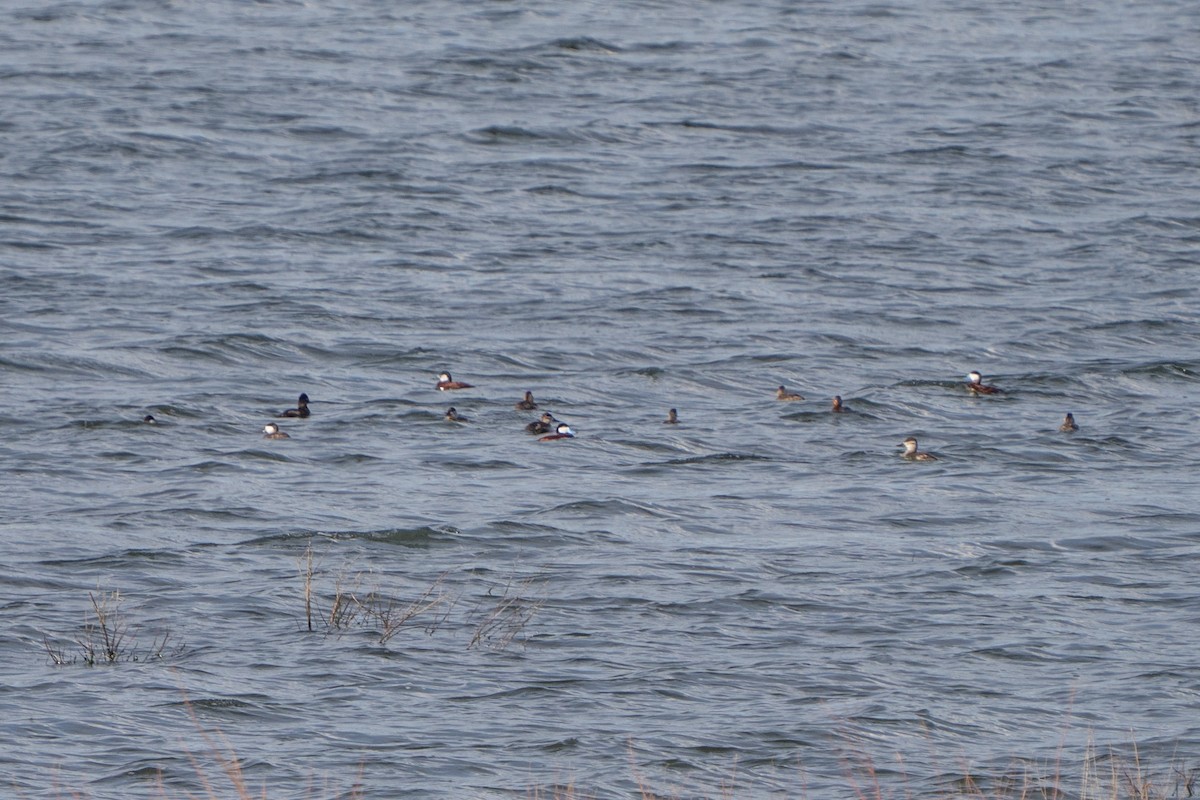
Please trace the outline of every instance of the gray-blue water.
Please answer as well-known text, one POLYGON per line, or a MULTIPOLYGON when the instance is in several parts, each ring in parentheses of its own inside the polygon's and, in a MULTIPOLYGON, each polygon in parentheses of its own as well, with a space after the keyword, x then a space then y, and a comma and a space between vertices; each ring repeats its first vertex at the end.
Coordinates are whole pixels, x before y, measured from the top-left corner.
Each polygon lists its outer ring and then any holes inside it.
POLYGON ((584 3, 526 2, 23 2, 7 3, 0 40, 0 793, 24 798, 204 796, 203 776, 230 797, 214 748, 235 750, 254 796, 325 797, 359 786, 365 798, 517 798, 565 787, 595 797, 676 796, 849 797, 876 781, 885 797, 948 795, 963 773, 1011 772, 1014 759, 1078 773, 1089 738, 1165 770, 1200 746, 1198 398, 1200 383, 1200 6, 1183 0, 1059 4, 957 0, 584 3), (123 635, 112 663, 86 664, 100 637, 91 597, 123 635), (546 408, 573 427, 575 440, 541 443, 522 428, 546 408), (313 416, 279 421, 290 440, 264 440, 261 428, 305 391, 313 416), (940 461, 908 463, 896 445, 911 434, 940 461), (1005 394, 974 398, 963 385, 972 368, 1005 394), (476 388, 441 394, 433 385, 443 369, 476 388), (528 389, 540 411, 512 409, 528 389), (777 403, 779 384, 808 399, 777 403), (444 422, 451 404, 472 422, 444 422), (1057 432, 1066 411, 1081 430, 1057 432), (853 413, 828 411, 836 393, 853 413))

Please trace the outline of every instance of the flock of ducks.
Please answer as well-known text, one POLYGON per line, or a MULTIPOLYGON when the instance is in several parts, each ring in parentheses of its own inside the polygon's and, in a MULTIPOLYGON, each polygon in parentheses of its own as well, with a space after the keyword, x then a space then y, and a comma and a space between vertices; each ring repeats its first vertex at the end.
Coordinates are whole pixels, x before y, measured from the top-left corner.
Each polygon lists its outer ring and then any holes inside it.
MULTIPOLYGON (((981 373, 974 370, 968 373, 966 387, 972 395, 992 395, 1003 394, 1003 390, 993 385, 985 384, 981 373)), ((919 450, 917 438, 910 436, 899 444, 905 449, 901 455, 905 460, 926 462, 937 461, 938 457, 931 453, 919 450)), ((788 392, 784 385, 777 387, 776 396, 777 400, 787 402, 804 400, 804 397, 796 393, 788 392)), ((1079 430, 1072 413, 1068 412, 1057 430, 1066 433, 1072 433, 1079 430)), ((831 412, 840 413, 850 410, 843 404, 841 396, 835 396, 832 400, 831 412)))
MULTIPOLYGON (((526 432, 539 436, 539 441, 556 441, 574 438, 574 434, 568 424, 555 419, 547 410, 537 419, 525 426, 526 432)), ((909 436, 899 445, 905 449, 901 456, 905 460, 926 462, 937 461, 938 457, 931 453, 919 450, 917 438, 909 436)), ((974 395, 1002 395, 1003 390, 993 385, 983 383, 983 375, 976 370, 968 373, 967 390, 974 395)), ((298 397, 297 406, 277 414, 277 418, 306 418, 310 416, 308 394, 302 393, 298 397)), ((454 380, 448 372, 438 374, 437 391, 448 391, 474 388, 472 384, 454 380)), ((263 434, 265 439, 289 439, 289 434, 281 430, 277 423, 271 422, 264 425, 263 434)), ((781 385, 776 389, 776 400, 783 402, 801 401, 805 399, 802 395, 787 390, 785 386, 781 385)), ((538 408, 531 391, 526 391, 522 400, 516 403, 514 409, 522 411, 532 411, 538 408)), ((1067 413, 1058 430, 1067 434, 1079 430, 1072 413, 1067 413)), ((469 419, 458 413, 452 405, 443 416, 446 421, 457 423, 469 423, 469 419)), ((847 413, 850 409, 844 405, 840 396, 833 396, 831 413, 847 413)), ((662 424, 679 424, 677 409, 671 408, 662 424)), ((152 415, 146 415, 142 421, 151 425, 157 421, 152 415)))
MULTIPOLYGON (((529 423, 526 427, 527 432, 540 435, 539 441, 553 441, 574 438, 574 434, 568 424, 556 420, 550 412, 544 412, 540 419, 529 423)), ((306 418, 310 416, 309 399, 307 393, 301 393, 298 399, 297 408, 288 409, 276 415, 280 418, 306 418)), ((454 380, 449 373, 443 372, 438 375, 437 390, 442 391, 463 390, 475 387, 471 384, 454 380)), ((271 422, 263 427, 263 439, 290 439, 289 434, 281 430, 277 423, 271 422)), ((515 404, 514 409, 526 411, 534 410, 538 408, 531 391, 526 391, 522 400, 515 404)), ((470 422, 469 418, 459 414, 456 407, 450 406, 443 417, 447 422, 466 423, 470 422)), ((671 409, 667 422, 677 422, 676 409, 671 409)), ((148 423, 156 422, 152 416, 148 415, 143 420, 148 423)))
MULTIPOLYGON (((968 380, 966 387, 972 395, 991 395, 1002 394, 1003 390, 993 385, 983 383, 983 375, 977 371, 971 371, 967 376, 968 380)), ((910 436, 900 443, 904 450, 902 458, 913 461, 935 461, 939 459, 934 455, 918 449, 918 442, 916 438, 910 436)), ((1073 433, 1079 429, 1072 413, 1068 412, 1057 430, 1066 433, 1073 433)), ((840 398, 834 398, 834 411, 841 410, 840 398)), ((783 393, 783 386, 778 390, 783 393)))
MULTIPOLYGON (((540 436, 539 441, 553 441, 574 438, 574 434, 566 423, 559 422, 548 412, 544 412, 542 417, 526 426, 526 431, 533 434, 546 434, 540 436)), ((448 372, 439 373, 436 388, 440 391, 456 390, 473 388, 472 384, 453 380, 448 372)), ((515 410, 531 411, 538 408, 531 391, 526 390, 523 399, 514 405, 515 410)), ((469 419, 460 415, 454 407, 449 407, 444 417, 447 421, 461 423, 469 422, 469 419)))

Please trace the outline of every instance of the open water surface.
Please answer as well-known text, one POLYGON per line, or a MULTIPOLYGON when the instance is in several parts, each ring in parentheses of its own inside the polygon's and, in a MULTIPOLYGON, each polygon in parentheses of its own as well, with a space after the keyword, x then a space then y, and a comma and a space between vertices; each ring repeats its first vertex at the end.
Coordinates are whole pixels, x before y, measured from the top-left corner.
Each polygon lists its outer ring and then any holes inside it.
POLYGON ((1008 772, 1013 758, 1077 772, 1089 737, 1104 751, 1136 741, 1148 765, 1194 764, 1200 739, 1200 515, 1198 511, 1200 6, 1190 2, 670 2, 121 2, 8 2, 0 45, 0 794, 19 797, 184 797, 224 783, 214 748, 235 750, 252 793, 321 798, 359 786, 365 798, 519 798, 565 785, 601 797, 638 797, 639 784, 673 796, 849 797, 876 780, 885 797, 948 795, 964 772, 1008 772), (526 390, 578 433, 573 441, 538 443, 513 405, 526 390), (91 597, 123 633, 113 665, 84 663, 99 635, 91 597), (312 418, 282 421, 290 440, 264 440, 261 427, 306 391, 312 418), (896 445, 911 434, 940 461, 904 462, 896 445), (1006 393, 973 398, 963 384, 972 368, 1006 393), (442 369, 476 388, 437 393, 442 369), (808 399, 775 402, 780 383, 808 399), (1082 429, 1056 431, 1069 410, 1082 429), (444 422, 450 404, 472 422, 444 422), (853 413, 829 413, 837 393, 853 413))

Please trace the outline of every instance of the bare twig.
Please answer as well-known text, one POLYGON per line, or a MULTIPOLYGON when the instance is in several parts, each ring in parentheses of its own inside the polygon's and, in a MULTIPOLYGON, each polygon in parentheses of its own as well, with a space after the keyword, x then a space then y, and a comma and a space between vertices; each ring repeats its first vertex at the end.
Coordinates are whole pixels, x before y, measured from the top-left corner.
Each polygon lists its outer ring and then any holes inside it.
MULTIPOLYGON (((468 650, 483 645, 496 650, 502 650, 508 647, 518 636, 522 635, 527 624, 545 603, 545 599, 529 599, 523 596, 536 586, 535 579, 528 579, 522 582, 516 594, 512 593, 513 586, 511 578, 492 608, 476 626, 473 636, 468 645, 468 650)), ((494 596, 489 589, 488 597, 494 596)))

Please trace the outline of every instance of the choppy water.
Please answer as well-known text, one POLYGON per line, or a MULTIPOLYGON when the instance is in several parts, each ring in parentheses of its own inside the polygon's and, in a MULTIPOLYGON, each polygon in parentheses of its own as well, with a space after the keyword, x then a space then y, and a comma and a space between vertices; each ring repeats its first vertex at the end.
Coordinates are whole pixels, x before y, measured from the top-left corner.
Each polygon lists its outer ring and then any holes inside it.
POLYGON ((253 790, 280 797, 321 797, 359 784, 366 798, 517 798, 565 784, 602 797, 631 796, 640 783, 664 794, 811 797, 852 796, 866 756, 886 796, 949 792, 964 770, 1004 770, 1014 757, 1081 767, 1083 742, 1139 746, 1150 764, 1194 757, 1199 740, 1197 436, 1200 6, 1167 0, 1063 8, 1031 2, 748 2, 690 4, 170 2, 11 3, 0 36, 0 731, 3 790, 25 798, 179 796, 204 790, 188 753, 222 786, 207 730, 227 737, 253 790), (90 601, 118 593, 126 637, 112 666, 80 663, 90 601), (337 588, 378 610, 430 605, 385 639, 379 625, 327 624, 337 588), (578 433, 575 441, 538 444, 513 406, 526 389, 578 433), (283 422, 289 441, 263 440, 260 428, 305 390, 314 416, 283 422), (942 458, 932 465, 901 461, 896 444, 910 434, 942 458), (962 386, 972 367, 1007 393, 975 399, 962 386), (448 397, 433 390, 441 369, 477 387, 448 397), (307 632, 304 571, 312 547, 315 632, 307 632), (807 395, 805 403, 776 403, 779 383, 807 395), (1082 426, 1073 436, 1055 430, 1067 410, 1082 426), (451 403, 472 423, 442 421, 451 403), (839 393, 855 413, 828 413, 839 393))

